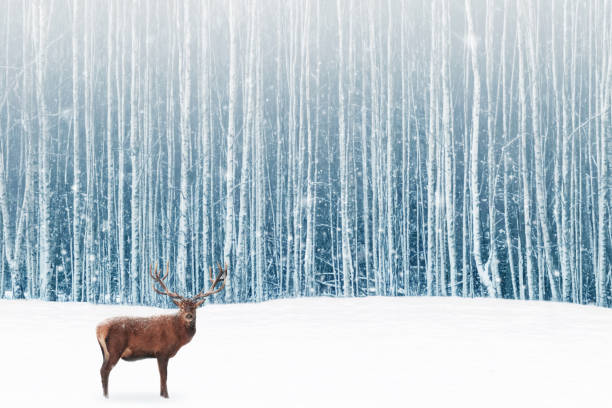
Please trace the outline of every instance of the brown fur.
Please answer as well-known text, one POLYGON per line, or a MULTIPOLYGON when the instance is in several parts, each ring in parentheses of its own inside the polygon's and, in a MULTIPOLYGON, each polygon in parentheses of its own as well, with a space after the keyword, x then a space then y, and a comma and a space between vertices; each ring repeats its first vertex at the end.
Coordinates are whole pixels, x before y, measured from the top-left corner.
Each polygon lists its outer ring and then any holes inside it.
POLYGON ((160 395, 167 398, 168 394, 166 383, 168 360, 174 356, 182 346, 190 342, 196 331, 196 309, 199 303, 188 299, 175 301, 180 308, 177 314, 146 317, 118 317, 106 320, 98 325, 96 329, 97 338, 101 348, 104 360, 100 371, 104 395, 108 398, 108 379, 110 372, 120 358, 126 361, 135 361, 145 358, 157 358, 160 375, 160 395))
POLYGON ((212 285, 207 291, 203 291, 191 298, 186 298, 168 290, 164 282, 169 272, 167 263, 165 276, 161 274, 156 265, 154 270, 149 266, 149 273, 154 281, 153 288, 157 293, 169 296, 174 304, 180 308, 179 312, 173 315, 165 315, 149 317, 118 317, 107 320, 99 324, 96 328, 96 334, 103 356, 103 362, 100 371, 104 396, 108 398, 108 380, 110 372, 121 357, 126 361, 134 361, 146 358, 157 358, 160 375, 160 393, 162 397, 169 398, 166 384, 168 360, 174 356, 182 346, 190 342, 196 331, 196 309, 204 303, 207 297, 221 291, 225 286, 225 280, 227 276, 227 264, 223 270, 218 264, 219 274, 213 279, 212 268, 208 268, 212 285), (157 289, 156 284, 160 286, 163 290, 157 289))

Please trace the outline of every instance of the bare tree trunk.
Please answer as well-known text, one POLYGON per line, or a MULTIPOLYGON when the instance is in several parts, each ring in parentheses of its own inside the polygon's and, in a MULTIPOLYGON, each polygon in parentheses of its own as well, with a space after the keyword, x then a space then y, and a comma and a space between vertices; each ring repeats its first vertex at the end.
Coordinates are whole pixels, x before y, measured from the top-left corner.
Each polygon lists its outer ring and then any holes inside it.
POLYGON ((264 301, 266 283, 265 279, 266 265, 266 238, 265 234, 266 216, 265 212, 267 200, 264 185, 265 173, 264 169, 265 155, 264 121, 263 88, 263 67, 261 41, 261 18, 258 12, 256 23, 257 28, 256 53, 256 90, 255 137, 257 141, 255 145, 256 177, 255 198, 256 216, 255 238, 256 242, 255 255, 256 253, 255 276, 256 288, 254 298, 258 301, 264 301))
MULTIPOLYGON (((113 34, 114 30, 113 19, 113 2, 109 4, 108 20, 107 47, 107 70, 106 74, 107 114, 106 124, 107 172, 107 194, 106 198, 107 210, 106 222, 104 227, 106 240, 107 250, 105 268, 110 280, 110 275, 115 273, 116 269, 116 249, 114 237, 116 237, 116 229, 114 224, 115 216, 115 165, 114 161, 113 124, 112 107, 113 109, 112 77, 113 43, 113 34)), ((109 286, 108 297, 111 295, 109 286)), ((78 87, 76 91, 78 94, 78 87)), ((77 122, 75 117, 75 124, 77 122)))
MULTIPOLYGON (((228 265, 232 265, 232 257, 235 244, 234 233, 234 211, 235 157, 234 147, 236 135, 235 134, 235 111, 237 102, 236 97, 237 75, 236 71, 237 59, 236 54, 237 50, 235 21, 234 10, 234 0, 229 0, 229 25, 230 47, 229 78, 229 101, 228 116, 226 169, 226 209, 225 218, 223 260, 228 265)), ((225 290, 225 300, 230 301, 234 299, 232 290, 225 290)))
MULTIPOLYGON (((508 266, 510 270, 510 276, 514 299, 524 299, 524 289, 522 281, 522 273, 520 273, 519 278, 520 283, 517 287, 516 265, 514 255, 512 231, 510 221, 509 180, 509 155, 503 148, 511 148, 508 144, 509 132, 509 121, 511 117, 508 104, 509 98, 507 94, 506 49, 508 17, 508 0, 504 0, 503 31, 501 41, 501 55, 500 59, 502 90, 502 131, 503 135, 502 139, 505 144, 502 149, 503 171, 503 193, 504 215, 504 224, 508 262, 508 266)), ((522 257, 517 260, 522 263, 522 257)))
MULTIPOLYGON (((570 301, 571 286, 570 279, 571 272, 569 243, 570 239, 570 224, 568 208, 569 186, 570 181, 569 168, 569 140, 566 140, 569 130, 569 124, 567 100, 566 81, 563 81, 561 90, 562 108, 562 123, 563 129, 559 137, 561 145, 561 151, 562 155, 559 159, 561 162, 561 178, 560 189, 557 190, 557 194, 561 196, 556 199, 561 208, 561 221, 559 225, 561 231, 558 231, 559 257, 561 269, 561 277, 562 301, 570 301)), ((563 65, 564 79, 568 77, 566 73, 566 69, 568 62, 567 50, 568 46, 567 35, 568 4, 567 0, 565 0, 563 10, 563 65)))
POLYGON ((396 272, 396 264, 395 260, 397 256, 395 245, 394 232, 394 227, 395 209, 393 192, 394 184, 393 170, 394 158, 394 144, 395 144, 393 128, 393 87, 392 64, 392 46, 393 18, 391 0, 388 0, 387 54, 386 66, 387 74, 387 107, 386 130, 386 165, 385 169, 386 187, 385 195, 386 207, 386 216, 387 260, 386 271, 389 290, 391 295, 397 295, 397 286, 395 278, 396 272))
POLYGON ((50 137, 45 89, 47 57, 47 43, 46 36, 48 26, 47 22, 48 12, 46 3, 33 4, 33 35, 36 46, 35 71, 36 97, 38 108, 38 116, 40 133, 39 150, 39 192, 38 196, 39 214, 39 278, 40 298, 44 300, 50 300, 54 299, 53 288, 51 254, 51 222, 50 217, 51 207, 50 170, 48 146, 50 137))
POLYGON ((493 55, 492 43, 493 37, 493 16, 494 8, 490 0, 487 0, 486 9, 485 60, 485 79, 487 99, 487 124, 488 146, 487 152, 488 172, 488 195, 489 253, 487 263, 490 269, 492 284, 497 295, 501 295, 501 280, 498 267, 499 261, 497 251, 497 237, 495 200, 497 181, 494 145, 495 145, 495 132, 493 94, 492 83, 493 69, 492 65, 493 55))
MULTIPOLYGON (((564 260, 563 235, 560 207, 564 204, 560 197, 563 193, 561 174, 562 148, 565 131, 565 111, 563 114, 563 134, 561 124, 561 114, 560 101, 565 102, 565 96, 559 97, 557 74, 556 41, 555 29, 557 25, 551 24, 551 67, 553 91, 553 96, 555 104, 555 117, 556 156, 554 166, 554 176, 555 194, 553 202, 553 214, 557 232, 557 245, 559 249, 560 262, 562 271, 562 287, 565 283, 564 277, 566 272, 564 260)), ((551 14, 554 19, 555 13, 555 1, 551 2, 551 14)), ((565 93, 564 81, 563 80, 561 94, 565 93)), ((563 51, 565 51, 565 46, 563 43, 563 51)), ((563 63, 565 55, 563 53, 563 63)), ((563 109, 566 109, 564 104, 563 109)))
POLYGON ((457 276, 456 253, 455 226, 455 206, 454 191, 453 187, 456 183, 454 181, 452 161, 453 141, 451 134, 452 125, 451 120, 451 111, 449 77, 448 73, 449 69, 447 58, 449 51, 449 42, 447 36, 449 35, 448 24, 449 14, 447 2, 443 2, 442 19, 442 46, 441 79, 443 95, 442 96, 442 128, 444 144, 444 167, 445 173, 444 177, 445 195, 445 213, 450 275, 450 287, 452 296, 457 296, 457 276))
POLYGON ((139 280, 142 268, 139 263, 140 247, 140 179, 141 172, 140 153, 140 141, 138 137, 138 104, 139 100, 138 83, 139 68, 137 63, 139 56, 139 40, 136 33, 136 18, 137 8, 133 6, 131 17, 131 68, 130 73, 131 77, 130 96, 130 147, 131 179, 131 194, 130 205, 131 229, 130 252, 131 257, 130 268, 130 302, 134 303, 139 301, 139 280))
POLYGON ((72 299, 76 301, 81 300, 82 273, 81 258, 81 237, 80 226, 81 210, 80 163, 80 149, 79 145, 80 137, 79 130, 80 126, 79 119, 79 100, 78 39, 77 29, 79 25, 78 16, 78 9, 79 1, 73 1, 72 26, 72 85, 73 107, 72 111, 73 115, 73 183, 72 187, 73 201, 73 209, 72 252, 72 299))
MULTIPOLYGON (((315 107, 315 133, 313 137, 311 117, 310 98, 311 98, 310 77, 310 47, 308 47, 305 58, 306 96, 307 136, 307 163, 306 186, 307 190, 306 195, 306 236, 304 256, 304 272, 306 280, 306 294, 311 296, 315 294, 314 278, 315 270, 315 212, 317 207, 316 202, 316 189, 314 185, 316 177, 315 155, 316 155, 314 138, 318 138, 319 80, 319 72, 320 68, 317 61, 317 67, 315 73, 315 87, 317 94, 317 103, 315 107)), ((319 1, 317 0, 316 7, 316 31, 318 35, 319 21, 319 1)), ((317 38, 316 37, 318 51, 318 37, 317 38)), ((306 30, 310 29, 307 25, 306 30)))
POLYGON ((374 275, 375 293, 378 295, 384 295, 384 282, 379 258, 380 246, 380 205, 382 204, 380 198, 380 185, 379 140, 381 132, 380 125, 380 108, 377 67, 375 26, 376 24, 375 8, 372 3, 368 3, 369 46, 370 64, 370 84, 371 136, 370 157, 372 201, 372 254, 374 275))
POLYGON ((179 57, 180 66, 179 70, 180 80, 180 128, 181 138, 180 149, 181 155, 180 174, 178 246, 177 263, 177 290, 183 293, 187 292, 187 249, 189 232, 187 216, 188 217, 190 198, 190 193, 189 176, 188 172, 191 167, 189 160, 190 141, 191 137, 190 116, 191 82, 191 38, 189 2, 184 2, 182 25, 184 32, 184 40, 181 48, 181 53, 179 57))
MULTIPOLYGON (((30 195, 32 173, 29 168, 30 164, 26 162, 26 177, 24 190, 22 199, 15 215, 16 222, 14 228, 10 226, 11 215, 9 212, 5 168, 4 154, 3 148, 0 152, 0 208, 3 224, 2 236, 3 242, 3 250, 8 266, 11 281, 12 293, 13 299, 22 299, 24 295, 23 289, 21 283, 23 277, 20 272, 22 243, 25 226, 25 216, 30 195)), ((2 275, 0 278, 5 279, 2 275)))
POLYGON ((411 225, 410 190, 410 169, 411 157, 410 142, 411 138, 410 117, 408 117, 407 86, 409 79, 407 74, 406 57, 406 15, 405 2, 401 2, 400 38, 401 98, 401 142, 402 148, 401 177, 401 206, 402 210, 400 235, 401 233, 401 257, 403 281, 403 294, 407 296, 410 292, 411 271, 410 268, 410 229, 411 225))
POLYGON ((244 71, 244 110, 246 113, 242 133, 243 137, 242 142, 242 150, 239 195, 238 234, 236 253, 236 275, 238 282, 235 284, 238 290, 237 297, 239 298, 246 297, 247 289, 247 282, 252 281, 247 277, 248 261, 248 250, 247 246, 248 234, 247 224, 249 216, 248 212, 249 194, 251 183, 251 166, 250 162, 251 148, 254 140, 253 135, 254 112, 255 108, 254 92, 255 86, 254 80, 255 70, 254 65, 255 61, 254 38, 253 34, 255 18, 255 6, 252 2, 249 14, 249 34, 246 63, 247 65, 244 71))
POLYGON ((126 10, 124 1, 122 9, 123 21, 121 32, 121 58, 116 60, 116 85, 117 103, 118 107, 117 112, 117 136, 118 140, 117 159, 118 171, 117 180, 117 228, 119 289, 121 301, 123 303, 127 302, 129 297, 128 287, 128 281, 126 264, 126 237, 124 211, 125 199, 125 175, 126 171, 125 160, 125 66, 126 40, 126 10))
POLYGON ((211 255, 211 247, 210 230, 211 228, 209 208, 210 204, 209 200, 211 192, 210 188, 211 178, 211 144, 209 102, 210 95, 209 90, 209 72, 208 68, 209 60, 209 22, 210 4, 206 1, 201 3, 201 32, 200 43, 201 51, 200 76, 200 120, 202 171, 202 192, 201 196, 202 220, 202 241, 201 256, 204 269, 204 278, 206 275, 205 271, 208 264, 212 262, 211 255))
MULTIPOLYGON (((521 167, 523 209, 525 236, 525 250, 528 299, 534 300, 536 296, 533 265, 533 255, 531 209, 531 190, 527 170, 527 129, 526 125, 527 117, 527 110, 523 53, 523 41, 520 20, 520 16, 517 20, 517 28, 518 46, 517 50, 518 58, 518 88, 520 115, 519 116, 519 132, 521 140, 521 153, 520 157, 521 167)), ((519 265, 522 263, 520 255, 519 257, 519 265)))
MULTIPOLYGON (((598 244, 597 255, 597 284, 599 288, 598 292, 597 305, 604 306, 608 305, 607 297, 607 293, 605 285, 610 271, 608 270, 606 252, 609 247, 606 242, 609 237, 606 237, 606 211, 609 207, 609 201, 606 196, 609 194, 608 187, 608 164, 607 159, 608 153, 608 138, 610 137, 609 122, 612 122, 612 109, 610 109, 612 102, 612 52, 608 49, 602 56, 603 64, 601 96, 600 104, 601 118, 601 126, 599 134, 598 146, 598 167, 599 171, 598 180, 598 213, 597 240, 598 244)), ((608 45, 612 42, 612 31, 610 28, 612 25, 608 25, 608 37, 606 41, 608 45)), ((608 24, 612 24, 612 11, 608 6, 609 20, 608 24)))
POLYGON ((547 206, 547 200, 544 183, 543 164, 544 166, 541 142, 541 133, 539 118, 539 94, 536 63, 537 61, 534 36, 530 27, 537 26, 532 16, 532 7, 529 8, 530 23, 527 30, 530 35, 527 42, 528 56, 531 87, 531 99, 532 126, 534 137, 534 163, 536 186, 536 205, 537 213, 542 233, 542 237, 546 259, 545 264, 546 270, 549 280, 553 300, 559 300, 556 280, 553 275, 553 262, 551 244, 546 214, 547 206))
POLYGON ((484 264, 481 253, 482 240, 480 227, 480 194, 478 178, 479 134, 480 104, 480 79, 477 56, 477 40, 474 34, 471 13, 471 0, 465 0, 468 30, 468 41, 470 48, 473 76, 474 80, 473 93, 472 120, 471 159, 470 165, 471 203, 473 219, 473 247, 476 266, 479 277, 489 296, 494 297, 497 295, 490 276, 490 262, 484 264))
MULTIPOLYGON (((366 293, 369 286, 370 274, 371 239, 370 222, 370 216, 371 212, 369 198, 369 183, 370 181, 368 169, 368 144, 367 140, 368 136, 367 127, 367 103, 366 94, 367 90, 366 72, 368 65, 367 53, 363 50, 362 53, 362 60, 361 69, 363 73, 361 81, 361 90, 362 94, 361 105, 361 145, 362 157, 362 199, 363 211, 362 215, 364 244, 364 257, 366 284, 366 293)), ((364 38, 364 43, 362 48, 366 48, 367 44, 364 38)), ((364 29, 362 35, 365 39, 366 33, 364 29)), ((364 2, 361 7, 367 7, 364 2)))
POLYGON ((435 129, 436 108, 437 102, 434 75, 434 66, 437 62, 435 55, 436 46, 435 37, 435 17, 437 12, 436 3, 432 1, 431 8, 431 51, 429 75, 429 128, 427 140, 428 151, 426 164, 427 180, 427 234, 426 269, 427 295, 431 297, 434 293, 434 287, 433 289, 435 240, 434 231, 434 212, 436 207, 435 200, 435 180, 434 173, 435 151, 436 146, 434 133, 435 129))
MULTIPOLYGON (((83 67, 84 97, 85 144, 85 152, 86 190, 84 207, 85 219, 84 251, 85 299, 89 302, 93 302, 95 297, 95 293, 98 283, 93 274, 97 274, 97 270, 94 266, 96 259, 94 252, 93 238, 94 220, 94 196, 95 192, 94 169, 94 161, 95 131, 93 123, 93 108, 92 103, 93 96, 92 75, 94 68, 91 64, 91 53, 90 32, 86 27, 83 38, 84 44, 83 67)), ((84 11, 85 19, 89 18, 89 3, 85 3, 85 9, 84 11)))
MULTIPOLYGON (((469 160, 469 154, 470 150, 468 149, 470 137, 468 123, 468 111, 469 105, 467 92, 465 91, 463 101, 463 121, 464 125, 463 144, 463 157, 464 169, 463 173, 462 222, 462 295, 465 297, 472 294, 473 285, 471 284, 472 280, 472 275, 470 274, 471 264, 470 258, 468 255, 468 247, 471 241, 471 229, 469 223, 471 219, 468 215, 469 209, 469 167, 467 164, 469 160), (471 279, 468 281, 468 276, 471 279)), ((468 66, 469 42, 465 42, 463 56, 463 63, 465 67, 468 66)), ((469 70, 466 68, 464 71, 464 89, 469 89, 469 70)))
POLYGON ((340 203, 341 207, 342 259, 343 285, 343 295, 350 297, 354 295, 352 290, 353 268, 352 256, 350 246, 350 239, 348 231, 350 227, 348 208, 348 182, 347 166, 348 156, 346 150, 346 132, 344 120, 345 111, 344 102, 343 73, 343 41, 342 18, 343 12, 341 4, 341 0, 337 0, 338 22, 339 48, 338 88, 339 100, 338 127, 339 125, 338 135, 340 154, 340 178, 341 188, 340 203))

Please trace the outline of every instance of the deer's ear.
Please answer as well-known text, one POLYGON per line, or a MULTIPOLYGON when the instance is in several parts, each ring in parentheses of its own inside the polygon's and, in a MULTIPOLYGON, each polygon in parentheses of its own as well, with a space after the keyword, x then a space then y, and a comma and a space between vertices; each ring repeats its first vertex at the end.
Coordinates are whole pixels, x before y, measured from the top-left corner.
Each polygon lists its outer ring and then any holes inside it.
POLYGON ((180 307, 180 303, 174 299, 171 299, 172 301, 175 305, 180 307))
POLYGON ((196 308, 202 305, 206 300, 206 298, 202 299, 200 301, 196 302, 195 306, 196 308))

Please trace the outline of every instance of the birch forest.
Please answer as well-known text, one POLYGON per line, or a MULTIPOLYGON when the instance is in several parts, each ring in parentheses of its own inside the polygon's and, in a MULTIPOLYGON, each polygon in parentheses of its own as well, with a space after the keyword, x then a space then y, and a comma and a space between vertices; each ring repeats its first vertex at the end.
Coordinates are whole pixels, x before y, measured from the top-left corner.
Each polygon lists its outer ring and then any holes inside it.
POLYGON ((203 0, 195 1, 129 0, 3 0, 0 15, 0 297, 105 303, 170 304, 152 290, 148 266, 157 263, 170 270, 169 287, 186 296, 209 284, 209 266, 227 263, 230 272, 226 289, 216 302, 245 302, 297 296, 474 296, 562 301, 605 306, 612 305, 612 108, 612 2, 605 0, 364 0, 203 0))

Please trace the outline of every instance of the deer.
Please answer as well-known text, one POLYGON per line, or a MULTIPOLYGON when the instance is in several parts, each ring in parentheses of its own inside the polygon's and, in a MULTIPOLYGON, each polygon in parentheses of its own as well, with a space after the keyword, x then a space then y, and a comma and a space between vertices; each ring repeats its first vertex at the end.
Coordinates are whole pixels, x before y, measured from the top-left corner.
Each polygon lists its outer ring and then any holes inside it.
POLYGON ((108 399, 108 386, 109 374, 120 358, 126 361, 135 361, 147 358, 156 358, 160 376, 160 397, 169 398, 167 386, 167 367, 169 359, 175 356, 180 348, 190 342, 196 332, 196 311, 206 300, 210 296, 219 292, 224 289, 227 275, 227 263, 224 269, 217 265, 219 272, 213 280, 212 267, 209 267, 209 275, 212 283, 209 289, 201 292, 191 298, 181 296, 174 292, 169 291, 164 282, 169 273, 169 267, 167 262, 166 267, 166 272, 162 277, 156 263, 155 270, 149 264, 149 274, 153 280, 152 287, 156 293, 168 296, 179 309, 177 313, 147 317, 117 317, 108 319, 100 323, 96 328, 96 335, 103 357, 103 361, 100 371, 104 397, 108 399))

